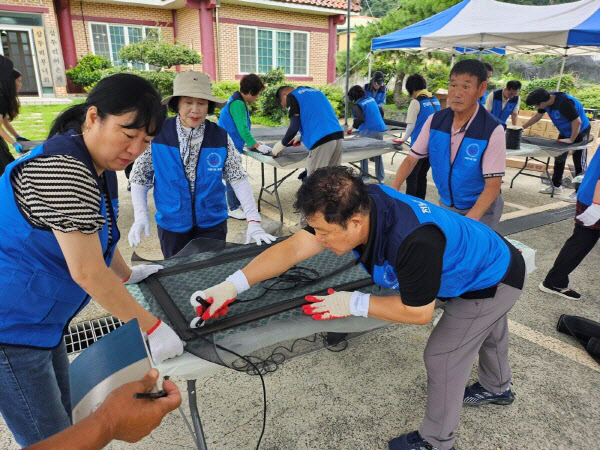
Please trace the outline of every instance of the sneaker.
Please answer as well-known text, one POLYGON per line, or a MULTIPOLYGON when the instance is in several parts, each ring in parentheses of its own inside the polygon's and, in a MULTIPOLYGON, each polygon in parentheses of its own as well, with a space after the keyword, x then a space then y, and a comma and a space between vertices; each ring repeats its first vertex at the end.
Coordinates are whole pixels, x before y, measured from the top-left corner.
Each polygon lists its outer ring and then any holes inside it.
POLYGON ((573 191, 570 195, 561 197, 561 200, 571 203, 576 203, 577 201, 577 192, 575 191, 573 191))
POLYGON ((581 295, 575 291, 567 287, 562 289, 549 286, 543 281, 538 286, 541 291, 547 293, 558 295, 568 299, 577 300, 581 298, 581 295))
MULTIPOLYGON (((439 450, 433 446, 421 437, 418 431, 413 431, 413 432, 405 434, 393 439, 388 442, 388 450, 439 450)), ((454 450, 453 446, 450 450, 454 450)))
POLYGON ((229 210, 228 213, 229 217, 232 218, 239 220, 245 220, 246 218, 245 214, 242 209, 242 208, 239 207, 234 210, 229 210))
POLYGON ((501 405, 510 405, 514 400, 514 395, 509 387, 505 392, 496 394, 488 391, 478 382, 466 387, 463 399, 463 405, 468 406, 479 406, 490 403, 501 405))
POLYGON ((539 193, 548 194, 552 194, 554 191, 554 194, 562 193, 563 189, 562 186, 556 187, 554 187, 554 190, 553 190, 551 185, 548 186, 539 190, 539 193))

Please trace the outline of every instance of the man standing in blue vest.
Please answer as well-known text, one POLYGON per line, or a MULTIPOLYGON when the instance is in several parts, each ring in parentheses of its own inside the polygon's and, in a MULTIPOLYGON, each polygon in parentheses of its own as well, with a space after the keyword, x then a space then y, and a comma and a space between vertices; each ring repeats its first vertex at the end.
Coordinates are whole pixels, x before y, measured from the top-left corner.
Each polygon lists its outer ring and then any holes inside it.
POLYGON ((441 206, 481 222, 493 228, 499 223, 504 204, 501 194, 501 184, 505 169, 506 144, 504 130, 499 121, 478 104, 478 98, 486 91, 487 68, 480 61, 469 59, 457 62, 451 70, 448 91, 448 107, 431 115, 426 121, 416 142, 411 144, 411 151, 399 168, 391 186, 398 191, 421 158, 429 157, 434 181, 439 193, 441 206))
MULTIPOLYGON (((440 105, 439 100, 430 93, 426 88, 426 81, 422 75, 416 73, 411 75, 407 78, 405 87, 412 99, 408 108, 406 120, 407 125, 406 130, 401 139, 393 140, 394 143, 401 144, 410 138, 411 144, 416 143, 419 135, 426 121, 431 115, 440 110, 440 105)), ((406 180, 406 194, 425 199, 427 187, 427 174, 430 168, 429 158, 425 157, 420 159, 406 180)))
MULTIPOLYGON (((418 430, 389 440, 389 450, 452 449, 463 405, 476 406, 487 404, 509 405, 515 400, 510 388, 511 372, 508 357, 509 340, 507 314, 520 296, 524 286, 525 263, 519 251, 490 228, 422 200, 401 193, 387 186, 366 184, 347 166, 321 168, 305 180, 296 195, 295 208, 306 216, 309 225, 286 240, 271 247, 218 285, 193 294, 191 300, 197 314, 205 320, 223 315, 238 295, 260 281, 274 277, 326 249, 340 255, 351 251, 377 285, 398 291, 398 295, 383 296, 358 292, 330 291, 328 296, 307 296, 303 311, 316 320, 339 319, 353 315, 400 323, 425 325, 431 321, 436 297, 446 301, 445 312, 430 335, 424 354, 427 377, 427 397, 424 417, 418 430), (479 355, 479 381, 466 387, 476 355, 479 355), (198 295, 212 306, 206 308, 197 301, 198 295)), ((401 414, 402 401, 390 404, 392 414, 401 414)), ((358 387, 368 380, 355 380, 358 387)))
POLYGON ((289 109, 290 124, 284 138, 273 146, 272 153, 275 158, 286 146, 297 144, 301 141, 309 151, 307 163, 307 176, 320 167, 340 165, 341 161, 344 134, 336 115, 329 101, 321 91, 310 87, 302 86, 295 88, 291 86, 281 86, 275 94, 278 102, 283 106, 289 109), (295 136, 299 131, 300 137, 295 136))
POLYGON ((385 83, 384 76, 383 72, 379 71, 375 71, 372 78, 370 82, 364 85, 364 89, 367 96, 373 98, 377 103, 382 119, 384 116, 384 106, 386 102, 386 98, 387 88, 385 83))
MULTIPOLYGON (((531 92, 526 99, 526 105, 535 107, 538 111, 523 125, 523 129, 537 123, 547 112, 555 127, 560 131, 558 141, 567 144, 587 142, 591 126, 580 101, 568 94, 556 91, 550 92, 540 87, 531 92)), ((554 189, 550 186, 541 189, 539 193, 562 193, 562 181, 568 150, 554 159, 554 170, 552 178, 554 189)), ((587 163, 587 149, 573 151, 573 160, 575 168, 576 176, 586 171, 587 163)), ((572 202, 577 202, 577 195, 575 191, 565 200, 572 202)))
POLYGON ((488 96, 485 105, 486 110, 499 120, 503 124, 505 124, 510 116, 513 127, 514 126, 518 125, 518 116, 520 101, 519 91, 521 88, 521 82, 517 80, 512 80, 507 83, 505 88, 493 91, 492 94, 488 96))
MULTIPOLYGON (((485 67, 487 74, 486 82, 489 84, 489 82, 493 74, 493 67, 491 64, 487 63, 482 63, 485 67)), ((489 95, 489 90, 488 92, 487 87, 486 85, 486 90, 484 91, 482 96, 480 97, 478 101, 481 106, 485 106, 487 99, 489 95)))

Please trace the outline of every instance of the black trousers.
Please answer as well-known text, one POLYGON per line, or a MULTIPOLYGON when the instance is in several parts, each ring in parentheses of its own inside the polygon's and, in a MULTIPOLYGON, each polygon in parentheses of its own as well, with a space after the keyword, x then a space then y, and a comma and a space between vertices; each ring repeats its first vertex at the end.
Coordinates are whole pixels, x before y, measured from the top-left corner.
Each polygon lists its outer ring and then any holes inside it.
MULTIPOLYGON (((568 152, 567 151, 554 159, 554 171, 552 177, 552 182, 555 187, 560 187, 562 184, 562 180, 568 152)), ((579 175, 587 169, 587 149, 573 151, 573 156, 572 154, 575 170, 575 176, 579 175)), ((590 130, 590 126, 584 130, 580 132, 574 142, 575 143, 583 142, 588 140, 590 130)), ((560 140, 566 137, 560 133, 559 138, 560 140)))
POLYGON ((216 240, 225 241, 227 232, 227 220, 226 220, 212 227, 206 228, 193 227, 191 230, 182 233, 172 232, 157 226, 158 230, 158 235, 163 255, 165 259, 175 255, 187 245, 191 240, 198 238, 212 239, 216 240))
POLYGON ((600 237, 600 229, 591 228, 576 224, 572 236, 566 241, 558 255, 551 270, 548 273, 545 279, 545 284, 551 287, 562 289, 567 288, 569 284, 569 275, 583 260, 596 244, 600 237))
POLYGON ((427 174, 430 168, 430 162, 428 157, 419 159, 411 173, 406 180, 406 194, 423 199, 425 199, 427 187, 427 174))

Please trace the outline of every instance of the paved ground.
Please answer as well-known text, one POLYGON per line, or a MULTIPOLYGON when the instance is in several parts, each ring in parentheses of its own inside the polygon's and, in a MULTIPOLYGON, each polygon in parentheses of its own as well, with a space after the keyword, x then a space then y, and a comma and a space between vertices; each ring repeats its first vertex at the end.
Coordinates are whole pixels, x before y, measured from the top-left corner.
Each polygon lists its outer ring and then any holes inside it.
MULTIPOLYGON (((561 313, 581 315, 600 322, 600 292, 597 287, 600 252, 595 248, 572 276, 572 286, 582 293, 582 299, 576 302, 541 293, 537 288, 572 229, 573 222, 568 220, 510 236, 537 250, 536 261, 538 268, 530 277, 523 296, 510 313, 511 361, 516 401, 510 407, 492 406, 464 409, 455 448, 464 450, 597 448, 600 428, 600 368, 574 341, 554 330, 561 313)), ((266 430, 261 449, 337 449, 385 449, 388 439, 417 428, 422 417, 426 396, 426 378, 422 353, 432 326, 394 325, 351 340, 345 352, 337 353, 322 350, 290 360, 274 373, 266 376, 268 406, 266 430)), ((209 449, 255 449, 262 422, 262 392, 259 378, 224 369, 209 378, 198 380, 198 401, 209 449)), ((539 179, 519 177, 513 189, 508 189, 509 179, 516 171, 509 168, 503 193, 507 205, 503 219, 567 204, 538 193, 539 179)), ((183 420, 177 412, 168 415, 160 427, 138 444, 113 443, 108 448, 170 449, 195 448, 183 420)), ((130 197, 122 182, 120 227, 124 236, 119 247, 127 260, 131 254, 126 238, 132 219, 130 197)), ((299 219, 291 210, 293 195, 299 184, 294 175, 282 187, 281 195, 285 206, 286 227, 299 219)), ((145 258, 161 258, 155 231, 136 251, 145 258)), ((246 163, 255 194, 260 182, 260 165, 249 159, 246 163)), ((18 449, 4 424, 0 422, 0 448, 18 449)), ((98 306, 90 305, 77 320, 86 320, 106 315, 98 306)), ((392 167, 390 155, 385 155, 388 183, 403 157, 397 156, 392 167)), ((234 238, 243 228, 243 222, 229 220, 229 237, 234 238)), ((278 214, 268 206, 262 213, 264 218, 278 219, 278 214)), ((437 201, 436 189, 429 187, 428 200, 437 201)), ((185 395, 186 383, 181 379, 176 382, 185 395)))

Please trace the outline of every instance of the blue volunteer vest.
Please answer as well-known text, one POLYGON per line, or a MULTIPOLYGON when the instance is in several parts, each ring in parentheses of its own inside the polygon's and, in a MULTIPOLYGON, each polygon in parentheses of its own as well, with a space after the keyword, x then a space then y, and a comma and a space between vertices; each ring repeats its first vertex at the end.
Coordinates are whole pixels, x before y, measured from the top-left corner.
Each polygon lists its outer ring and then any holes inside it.
POLYGON ((485 107, 485 105, 487 98, 489 94, 489 91, 485 91, 483 95, 480 97, 478 101, 480 105, 485 107))
POLYGON ((377 105, 384 105, 386 102, 386 93, 388 87, 384 86, 375 91, 371 86, 371 82, 364 85, 364 89, 367 97, 375 98, 374 99, 377 105))
POLYGON ((360 107, 362 109, 365 121, 358 127, 359 132, 364 131, 382 132, 386 130, 386 126, 380 113, 377 105, 374 99, 369 97, 364 96, 356 101, 356 102, 360 107))
POLYGON ((599 147, 593 157, 586 171, 582 182, 577 192, 577 200, 582 203, 588 206, 592 204, 596 185, 600 178, 600 147, 599 147))
POLYGON ((455 158, 451 163, 451 130, 454 114, 450 108, 446 108, 434 114, 431 124, 428 148, 433 178, 444 206, 453 206, 459 209, 467 209, 472 207, 485 187, 485 182, 481 167, 483 154, 487 148, 492 133, 499 123, 492 115, 483 108, 479 107, 475 117, 466 131, 455 158))
POLYGON ((369 185, 367 189, 376 206, 376 223, 375 240, 373 248, 373 268, 362 267, 369 273, 376 284, 385 288, 400 289, 395 267, 399 248, 406 237, 420 226, 431 224, 436 226, 445 234, 446 246, 444 253, 439 297, 456 297, 468 292, 492 287, 502 281, 509 268, 511 260, 510 250, 499 235, 480 222, 469 219, 420 199, 403 194, 387 186, 379 185, 369 185))
POLYGON ((323 93, 313 88, 303 86, 295 89, 288 94, 294 96, 298 102, 300 110, 300 131, 302 135, 302 142, 309 150, 313 148, 314 144, 324 137, 330 134, 343 131, 339 123, 332 106, 326 97, 323 93))
POLYGON ((205 119, 205 129, 201 149, 196 168, 196 177, 193 198, 180 153, 175 117, 166 120, 160 133, 152 140, 152 158, 154 169, 154 198, 157 211, 155 217, 156 223, 162 228, 172 232, 181 233, 188 231, 193 227, 208 228, 223 222, 228 216, 225 195, 225 186, 222 181, 224 164, 227 156, 227 133, 224 129, 205 119))
POLYGON ((547 106, 545 109, 553 123, 560 133, 567 138, 570 138, 572 130, 570 121, 560 113, 558 106, 561 102, 556 100, 557 99, 562 100, 562 98, 570 99, 574 102, 575 108, 581 120, 580 132, 584 130, 591 124, 584 111, 582 104, 575 98, 563 92, 550 92, 551 95, 555 95, 556 97, 555 102, 551 105, 547 106))
MULTIPOLYGON (((47 228, 38 228, 26 220, 17 204, 11 182, 11 176, 14 170, 26 162, 41 156, 58 155, 68 155, 84 163, 92 174, 102 193, 102 185, 81 137, 72 129, 65 133, 57 135, 34 149, 27 155, 11 163, 0 178, 0 237, 0 343, 50 348, 59 344, 65 327, 70 321, 89 301, 90 297, 72 278, 61 249, 52 231, 47 228)), ((105 170, 104 176, 111 208, 106 206, 104 195, 100 196, 99 214, 106 218, 112 217, 112 240, 108 240, 108 219, 98 234, 106 265, 110 266, 116 245, 120 236, 117 226, 118 210, 118 188, 115 171, 105 170)))
POLYGON ((507 119, 513 112, 517 106, 517 101, 519 100, 519 96, 516 96, 508 100, 504 108, 502 108, 503 96, 503 89, 499 89, 494 91, 493 92, 493 101, 491 114, 497 118, 502 124, 505 124, 507 119))
MULTIPOLYGON (((241 136, 236 126, 230 111, 230 105, 233 101, 238 100, 244 101, 239 91, 236 91, 228 100, 226 104, 222 109, 219 117, 218 124, 220 127, 224 128, 232 139, 237 150, 242 153, 245 142, 241 136)), ((251 122, 249 110, 246 105, 247 123, 248 129, 251 129, 251 122)))
POLYGON ((440 105, 439 100, 435 97, 429 97, 423 94, 417 97, 416 99, 420 104, 420 108, 419 113, 416 120, 414 129, 410 136, 411 143, 413 146, 416 142, 424 124, 429 117, 431 115, 440 110, 440 105))

